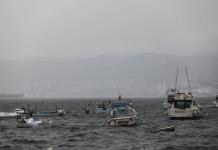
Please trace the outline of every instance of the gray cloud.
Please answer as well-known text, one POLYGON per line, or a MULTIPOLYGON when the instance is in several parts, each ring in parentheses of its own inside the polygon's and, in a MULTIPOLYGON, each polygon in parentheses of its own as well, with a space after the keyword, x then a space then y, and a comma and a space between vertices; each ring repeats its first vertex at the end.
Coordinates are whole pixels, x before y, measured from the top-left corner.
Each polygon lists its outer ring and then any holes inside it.
POLYGON ((214 0, 206 1, 207 0, 177 1, 171 0, 161 1, 163 0, 152 1, 136 0, 138 1, 122 0, 107 1, 99 0, 74 1, 66 0, 62 1, 54 0, 42 0, 34 1, 22 0, 18 1, 14 0, 9 1, 5 0, 0 1, 0 53, 1 58, 26 58, 35 56, 56 57, 96 56, 97 55, 120 55, 133 54, 143 52, 158 52, 170 54, 185 55, 190 55, 207 51, 216 52, 218 47, 217 43, 218 39, 218 1, 214 0))

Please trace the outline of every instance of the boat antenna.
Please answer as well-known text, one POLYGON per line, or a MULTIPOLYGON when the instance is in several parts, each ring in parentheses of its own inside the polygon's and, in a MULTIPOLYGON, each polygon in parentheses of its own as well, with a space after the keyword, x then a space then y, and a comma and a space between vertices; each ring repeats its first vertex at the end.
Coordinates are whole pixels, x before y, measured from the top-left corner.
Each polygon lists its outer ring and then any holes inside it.
POLYGON ((177 64, 177 67, 176 77, 175 84, 175 94, 177 91, 177 85, 178 75, 179 69, 177 64))
POLYGON ((188 70, 186 64, 185 66, 186 74, 189 88, 190 95, 192 92, 191 91, 190 80, 188 74, 188 70))

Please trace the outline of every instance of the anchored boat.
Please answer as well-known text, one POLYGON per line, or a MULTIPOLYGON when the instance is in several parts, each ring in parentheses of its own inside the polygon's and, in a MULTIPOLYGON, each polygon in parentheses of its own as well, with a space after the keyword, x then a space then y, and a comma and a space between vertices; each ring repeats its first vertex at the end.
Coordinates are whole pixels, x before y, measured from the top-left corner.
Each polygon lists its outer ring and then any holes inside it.
POLYGON ((171 108, 172 104, 175 99, 176 91, 179 91, 173 88, 172 88, 168 90, 167 98, 163 105, 164 110, 166 110, 170 108, 171 108))
MULTIPOLYGON (((34 112, 32 109, 33 113, 33 116, 47 116, 45 117, 52 116, 62 116, 66 114, 66 113, 63 107, 63 103, 61 107, 62 108, 58 108, 56 104, 55 110, 51 111, 44 111, 38 112, 37 109, 37 105, 35 105, 34 112)), ((28 113, 29 111, 29 104, 28 106, 28 113)))
POLYGON ((174 119, 178 119, 191 118, 195 119, 200 117, 201 115, 201 111, 200 106, 194 99, 193 101, 193 96, 191 91, 189 79, 188 74, 187 67, 185 66, 188 83, 189 87, 189 92, 187 93, 183 92, 176 92, 176 96, 175 94, 174 99, 172 102, 171 108, 167 109, 167 111, 166 111, 169 118, 174 119))
POLYGON ((158 129, 154 128, 156 129, 151 129, 151 133, 157 133, 162 131, 165 132, 174 132, 176 127, 174 126, 169 126, 167 127, 163 127, 158 129))
POLYGON ((116 110, 121 111, 125 109, 131 102, 131 100, 127 99, 122 99, 122 97, 120 93, 119 94, 118 100, 116 100, 110 101, 112 100, 106 101, 95 103, 91 103, 85 104, 85 112, 86 114, 93 113, 99 114, 100 113, 110 113, 113 108, 116 108, 116 110))
POLYGON ((180 91, 177 89, 178 72, 179 71, 177 66, 176 78, 175 83, 175 87, 173 88, 168 89, 167 93, 167 97, 166 100, 163 105, 164 110, 166 110, 172 107, 172 105, 175 99, 176 93, 180 91))
POLYGON ((217 99, 218 101, 218 96, 217 94, 215 98, 211 103, 211 105, 216 108, 218 107, 217 99))
POLYGON ((23 115, 25 114, 22 114, 18 116, 17 117, 17 128, 27 128, 36 127, 43 122, 40 120, 38 120, 34 119, 32 115, 34 114, 32 112, 28 114, 23 115))
POLYGON ((24 113, 24 109, 16 108, 18 109, 15 109, 11 112, 0 112, 0 118, 15 118, 16 116, 21 114, 24 113))
POLYGON ((112 108, 110 116, 108 120, 108 125, 111 126, 129 126, 136 125, 138 118, 138 114, 132 106, 127 106, 126 108, 122 107, 122 111, 121 109, 112 108))

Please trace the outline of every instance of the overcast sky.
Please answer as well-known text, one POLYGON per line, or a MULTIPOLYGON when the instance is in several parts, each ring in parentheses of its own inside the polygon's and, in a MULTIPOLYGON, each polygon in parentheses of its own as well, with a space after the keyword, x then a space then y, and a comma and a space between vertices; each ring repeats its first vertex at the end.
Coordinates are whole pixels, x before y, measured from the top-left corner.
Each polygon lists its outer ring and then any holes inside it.
POLYGON ((50 57, 82 57, 104 55, 126 55, 147 52, 161 53, 183 55, 192 55, 197 53, 212 52, 216 52, 218 47, 218 0, 152 0, 148 1, 144 0, 34 0, 0 0, 0 58, 30 58, 35 56, 50 57))

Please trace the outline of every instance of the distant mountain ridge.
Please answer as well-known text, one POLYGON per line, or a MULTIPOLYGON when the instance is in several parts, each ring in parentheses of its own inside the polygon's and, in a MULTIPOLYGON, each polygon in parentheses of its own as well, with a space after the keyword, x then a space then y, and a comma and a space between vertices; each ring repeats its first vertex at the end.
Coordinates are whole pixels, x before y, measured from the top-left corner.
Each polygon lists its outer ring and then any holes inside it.
POLYGON ((217 94, 218 90, 218 82, 217 55, 176 56, 160 54, 144 53, 130 56, 103 56, 87 58, 65 59, 37 58, 26 60, 0 60, 0 68, 1 72, 0 77, 0 90, 9 93, 23 93, 28 97, 108 97, 114 97, 120 92, 123 96, 132 97, 161 97, 165 95, 168 88, 174 85, 177 64, 180 68, 179 81, 178 85, 182 88, 188 88, 185 75, 184 65, 188 65, 189 74, 191 79, 191 86, 195 96, 212 96, 217 94))

